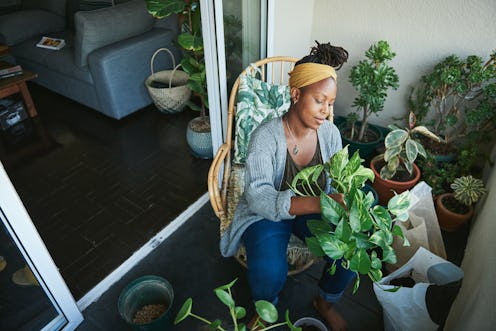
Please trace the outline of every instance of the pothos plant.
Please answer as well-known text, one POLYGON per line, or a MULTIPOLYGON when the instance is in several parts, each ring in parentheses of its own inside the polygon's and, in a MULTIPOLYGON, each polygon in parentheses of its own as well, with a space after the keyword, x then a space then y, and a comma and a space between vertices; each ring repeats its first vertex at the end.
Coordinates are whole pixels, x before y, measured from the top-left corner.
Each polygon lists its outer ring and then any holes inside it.
MULTIPOLYGON (((285 317, 285 321, 277 323, 278 319, 278 312, 275 306, 270 302, 263 300, 255 301, 255 308, 259 318, 255 323, 251 330, 262 331, 274 329, 282 326, 286 326, 292 331, 301 331, 301 328, 294 326, 289 318, 289 311, 286 311, 285 317), (262 322, 262 320, 268 323, 276 323, 266 327, 262 322)), ((229 313, 233 323, 232 330, 237 331, 246 331, 247 329, 245 324, 240 322, 246 315, 246 309, 243 307, 237 306, 232 296, 231 288, 238 279, 234 279, 231 283, 215 288, 214 292, 220 301, 229 308, 229 313)), ((210 330, 218 330, 223 331, 227 330, 222 325, 222 321, 218 319, 211 321, 192 312, 192 298, 188 298, 184 303, 177 315, 173 324, 178 324, 188 317, 193 317, 207 324, 210 330)))
POLYGON ((358 290, 360 283, 359 274, 368 275, 372 281, 377 282, 382 279, 382 263, 396 263, 397 259, 395 252, 392 246, 394 235, 401 237, 406 247, 409 243, 401 229, 395 222, 403 222, 408 219, 409 197, 409 190, 397 195, 390 199, 386 207, 379 205, 374 205, 374 198, 371 192, 366 194, 362 189, 366 181, 374 181, 374 174, 371 169, 365 167, 361 164, 362 160, 357 150, 350 159, 347 146, 335 154, 324 164, 305 168, 296 175, 290 186, 297 195, 304 196, 320 196, 321 219, 308 221, 307 225, 313 237, 306 238, 307 245, 312 253, 318 256, 327 256, 333 260, 329 271, 331 275, 335 273, 337 263, 357 274, 353 294, 358 290), (317 181, 322 171, 326 172, 330 178, 332 187, 335 192, 343 195, 343 205, 334 200, 319 187, 317 192, 311 187, 317 185, 317 181))

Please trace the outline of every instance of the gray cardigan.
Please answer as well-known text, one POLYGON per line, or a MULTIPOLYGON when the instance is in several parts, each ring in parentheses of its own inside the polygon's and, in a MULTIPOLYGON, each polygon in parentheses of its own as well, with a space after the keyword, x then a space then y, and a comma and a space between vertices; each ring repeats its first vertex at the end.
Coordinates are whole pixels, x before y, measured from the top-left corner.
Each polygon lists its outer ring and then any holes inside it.
MULTIPOLYGON (((291 219, 296 216, 289 214, 291 198, 295 194, 290 190, 279 191, 283 180, 287 151, 287 147, 281 118, 275 118, 259 126, 252 134, 249 145, 245 167, 245 189, 241 197, 231 224, 220 239, 220 249, 223 256, 231 256, 235 255, 241 243, 242 234, 251 224, 262 219, 269 219, 277 222, 286 219, 291 219)), ((336 126, 329 121, 325 121, 317 131, 320 145, 322 158, 325 162, 335 153, 342 148, 341 136, 336 126)), ((329 190, 329 185, 327 185, 327 193, 329 190)))

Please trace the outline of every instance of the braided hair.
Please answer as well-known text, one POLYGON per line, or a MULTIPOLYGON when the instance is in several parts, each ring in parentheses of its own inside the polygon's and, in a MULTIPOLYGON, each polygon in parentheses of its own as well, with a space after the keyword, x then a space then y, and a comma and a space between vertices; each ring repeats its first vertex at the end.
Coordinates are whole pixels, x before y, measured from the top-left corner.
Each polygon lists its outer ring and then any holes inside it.
POLYGON ((316 63, 325 64, 333 67, 336 71, 340 69, 347 60, 348 58, 348 53, 343 47, 333 46, 329 43, 324 43, 322 44, 315 40, 317 46, 312 46, 310 54, 297 61, 295 65, 306 63, 316 63))

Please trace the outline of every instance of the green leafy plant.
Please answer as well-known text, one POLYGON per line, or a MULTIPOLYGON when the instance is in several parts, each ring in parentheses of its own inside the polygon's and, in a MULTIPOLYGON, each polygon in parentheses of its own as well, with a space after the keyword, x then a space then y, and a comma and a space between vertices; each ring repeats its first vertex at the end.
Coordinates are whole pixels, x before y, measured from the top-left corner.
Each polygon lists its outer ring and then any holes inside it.
MULTIPOLYGON (((394 234, 404 239, 404 246, 409 244, 402 231, 395 221, 403 222, 408 219, 409 191, 404 192, 390 199, 386 208, 379 205, 374 205, 374 198, 372 192, 365 193, 362 189, 366 181, 374 181, 374 174, 371 169, 365 167, 361 164, 362 160, 356 151, 350 159, 348 153, 348 145, 335 154, 324 164, 305 168, 296 175, 290 186, 297 195, 304 196, 320 196, 321 220, 309 220, 307 224, 313 237, 307 238, 306 242, 310 250, 317 256, 328 256, 334 261, 329 271, 333 275, 336 269, 336 263, 341 263, 343 267, 359 274, 367 275, 376 282, 382 279, 382 262, 396 263, 397 258, 392 246, 394 234), (326 171, 330 178, 332 187, 335 192, 343 195, 343 206, 326 194, 321 188, 317 186, 319 193, 312 188, 316 183, 322 171, 326 171)), ((354 293, 358 290, 361 278, 357 277, 354 287, 354 293)))
POLYGON ((468 175, 476 170, 472 169, 473 160, 476 158, 476 151, 473 149, 463 149, 458 152, 454 160, 447 162, 437 162, 434 156, 430 151, 426 149, 427 158, 419 161, 417 164, 421 170, 422 174, 422 178, 432 189, 433 196, 436 196, 446 192, 450 191, 450 184, 453 183, 454 179, 458 177, 468 175))
POLYGON ((489 134, 494 133, 496 126, 496 50, 485 63, 480 56, 471 55, 463 59, 453 55, 447 57, 433 67, 431 72, 423 76, 420 83, 413 88, 409 100, 409 107, 415 114, 419 122, 426 126, 435 134, 440 137, 443 144, 454 145, 459 149, 485 142, 489 134))
MULTIPOLYGON (((396 90, 399 86, 399 79, 394 68, 390 66, 388 62, 394 58, 396 54, 391 49, 387 41, 381 40, 374 44, 366 51, 365 55, 366 59, 362 60, 356 65, 352 67, 350 75, 350 81, 359 94, 354 100, 353 107, 356 107, 356 112, 362 111, 362 115, 360 127, 356 141, 363 141, 369 119, 372 114, 377 114, 383 110, 388 89, 392 88, 396 90)), ((352 130, 349 138, 353 140, 355 135, 356 130, 352 130)), ((354 129, 356 124, 351 127, 354 129)))
POLYGON ((200 101, 200 106, 191 101, 187 105, 192 109, 200 112, 201 121, 199 125, 204 128, 198 131, 210 131, 210 126, 207 112, 209 107, 207 89, 206 73, 202 31, 200 5, 199 0, 146 0, 148 10, 154 17, 159 18, 167 17, 173 14, 178 14, 182 22, 181 27, 182 32, 178 37, 177 42, 183 50, 183 57, 181 61, 181 65, 184 71, 189 74, 188 86, 190 87, 193 93, 200 101))
POLYGON ((482 181, 470 175, 456 178, 451 185, 454 195, 455 199, 467 206, 469 206, 477 202, 486 192, 486 190, 482 181))
POLYGON ((384 142, 385 144, 385 152, 383 155, 384 161, 387 163, 381 168, 380 173, 381 178, 386 179, 392 179, 398 171, 407 171, 411 175, 413 172, 413 164, 419 155, 426 157, 426 152, 423 146, 416 138, 418 133, 433 140, 439 141, 439 138, 430 131, 424 126, 415 126, 415 116, 411 112, 409 119, 409 127, 402 129, 393 124, 388 126, 391 131, 387 134, 384 142))
MULTIPOLYGON (((289 318, 289 311, 286 311, 284 322, 277 323, 278 317, 278 312, 276 308, 271 302, 260 300, 255 303, 255 308, 259 318, 255 323, 251 330, 261 331, 274 329, 283 326, 287 326, 292 331, 301 331, 301 328, 294 326, 289 318), (265 326, 262 321, 269 323, 275 323, 269 326, 265 326)), ((247 329, 245 324, 240 322, 246 315, 246 308, 239 306, 237 306, 232 296, 231 289, 237 280, 236 278, 232 282, 214 289, 214 292, 221 302, 228 307, 233 324, 234 331, 246 331, 247 329)), ((222 321, 218 319, 210 321, 192 312, 192 306, 193 302, 192 298, 188 298, 184 303, 177 315, 173 324, 177 324, 189 317, 193 317, 203 322, 208 325, 210 330, 219 330, 223 331, 227 330, 222 325, 222 321)))

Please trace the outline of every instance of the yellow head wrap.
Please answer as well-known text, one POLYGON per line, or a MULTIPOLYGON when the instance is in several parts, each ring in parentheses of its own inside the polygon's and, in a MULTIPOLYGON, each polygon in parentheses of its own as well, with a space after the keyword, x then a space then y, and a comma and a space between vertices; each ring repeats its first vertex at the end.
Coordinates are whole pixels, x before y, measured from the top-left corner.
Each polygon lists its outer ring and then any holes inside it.
POLYGON ((337 76, 336 72, 334 68, 328 65, 315 63, 305 63, 295 66, 294 69, 288 74, 290 75, 289 82, 289 86, 290 88, 294 87, 299 88, 309 85, 327 78, 332 77, 337 83, 337 76))

